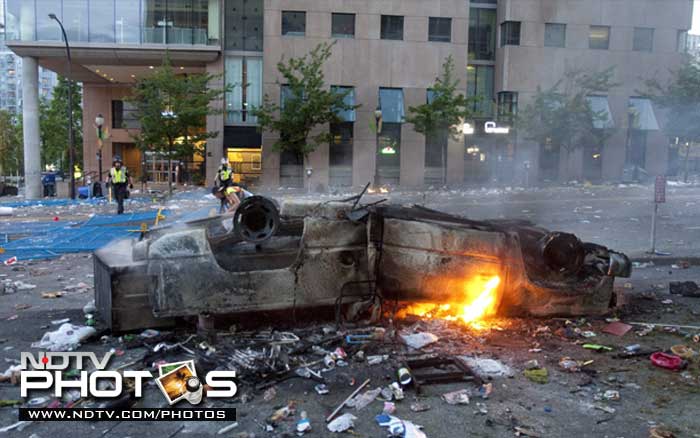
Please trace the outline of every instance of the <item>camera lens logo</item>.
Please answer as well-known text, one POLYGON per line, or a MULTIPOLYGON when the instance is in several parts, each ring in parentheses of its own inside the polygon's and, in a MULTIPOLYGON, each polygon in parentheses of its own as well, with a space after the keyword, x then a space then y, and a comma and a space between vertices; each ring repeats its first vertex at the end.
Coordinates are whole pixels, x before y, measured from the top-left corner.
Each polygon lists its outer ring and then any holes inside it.
POLYGON ((160 376, 156 381, 163 394, 171 405, 185 399, 193 405, 201 402, 202 398, 203 388, 199 379, 196 375, 196 371, 193 360, 184 362, 170 363, 160 365, 159 370, 160 376))

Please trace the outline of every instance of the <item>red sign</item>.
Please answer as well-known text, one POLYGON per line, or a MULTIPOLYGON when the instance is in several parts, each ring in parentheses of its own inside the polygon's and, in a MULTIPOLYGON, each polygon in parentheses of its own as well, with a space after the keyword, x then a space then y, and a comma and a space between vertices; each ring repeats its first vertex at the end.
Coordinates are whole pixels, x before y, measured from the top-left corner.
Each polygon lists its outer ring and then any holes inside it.
POLYGON ((665 203, 666 199, 666 178, 663 176, 657 176, 655 180, 655 203, 665 203))

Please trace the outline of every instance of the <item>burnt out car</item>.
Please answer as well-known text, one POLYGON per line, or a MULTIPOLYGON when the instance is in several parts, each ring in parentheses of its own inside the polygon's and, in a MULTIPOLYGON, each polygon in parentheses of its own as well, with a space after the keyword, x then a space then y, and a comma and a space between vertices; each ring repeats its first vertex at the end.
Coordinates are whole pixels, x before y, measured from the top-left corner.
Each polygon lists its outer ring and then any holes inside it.
POLYGON ((268 199, 257 196, 245 200, 234 216, 222 215, 152 231, 140 239, 117 241, 95 253, 96 305, 114 331, 166 325, 175 317, 227 314, 333 306, 369 299, 434 303, 462 303, 478 298, 483 284, 490 284, 489 307, 499 315, 598 315, 609 311, 615 276, 630 276, 630 263, 626 256, 595 244, 581 242, 574 234, 551 232, 522 221, 476 221, 416 206, 408 207, 388 204, 358 205, 359 198, 352 202, 286 202, 279 207, 268 199))

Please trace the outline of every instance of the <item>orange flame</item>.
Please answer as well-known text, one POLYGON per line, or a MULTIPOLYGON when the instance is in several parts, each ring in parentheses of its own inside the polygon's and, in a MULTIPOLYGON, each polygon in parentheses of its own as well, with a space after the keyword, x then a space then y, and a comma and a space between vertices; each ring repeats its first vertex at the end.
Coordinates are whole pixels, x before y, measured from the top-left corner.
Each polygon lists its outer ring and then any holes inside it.
POLYGON ((417 303, 413 304, 404 310, 404 315, 413 315, 421 317, 444 319, 450 321, 460 321, 469 324, 473 327, 478 329, 483 327, 479 322, 486 318, 495 314, 497 309, 497 290, 501 280, 499 276, 493 276, 484 282, 480 277, 463 283, 464 295, 464 301, 451 304, 417 303))

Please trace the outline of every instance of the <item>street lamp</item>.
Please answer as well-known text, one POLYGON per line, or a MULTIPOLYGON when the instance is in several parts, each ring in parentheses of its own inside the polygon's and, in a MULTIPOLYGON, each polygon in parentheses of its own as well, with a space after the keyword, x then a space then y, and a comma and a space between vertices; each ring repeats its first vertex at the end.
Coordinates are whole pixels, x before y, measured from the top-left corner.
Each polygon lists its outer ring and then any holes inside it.
POLYGON ((68 96, 68 120, 69 118, 68 135, 69 161, 70 181, 70 198, 75 200, 76 194, 75 188, 74 151, 73 115, 72 113, 72 96, 73 92, 72 85, 71 59, 70 48, 66 32, 62 23, 54 13, 49 13, 49 18, 56 21, 60 27, 65 44, 66 49, 67 61, 68 96))
POLYGON ((379 168, 381 155, 380 150, 380 146, 379 137, 381 132, 382 124, 382 111, 380 106, 378 105, 374 112, 376 131, 376 142, 377 146, 375 169, 375 173, 374 184, 376 189, 379 182, 379 168))
POLYGON ((104 117, 99 113, 95 119, 95 124, 97 128, 98 146, 97 156, 98 162, 98 171, 99 177, 98 181, 102 182, 102 157, 103 135, 103 130, 102 128, 104 124, 104 117))

